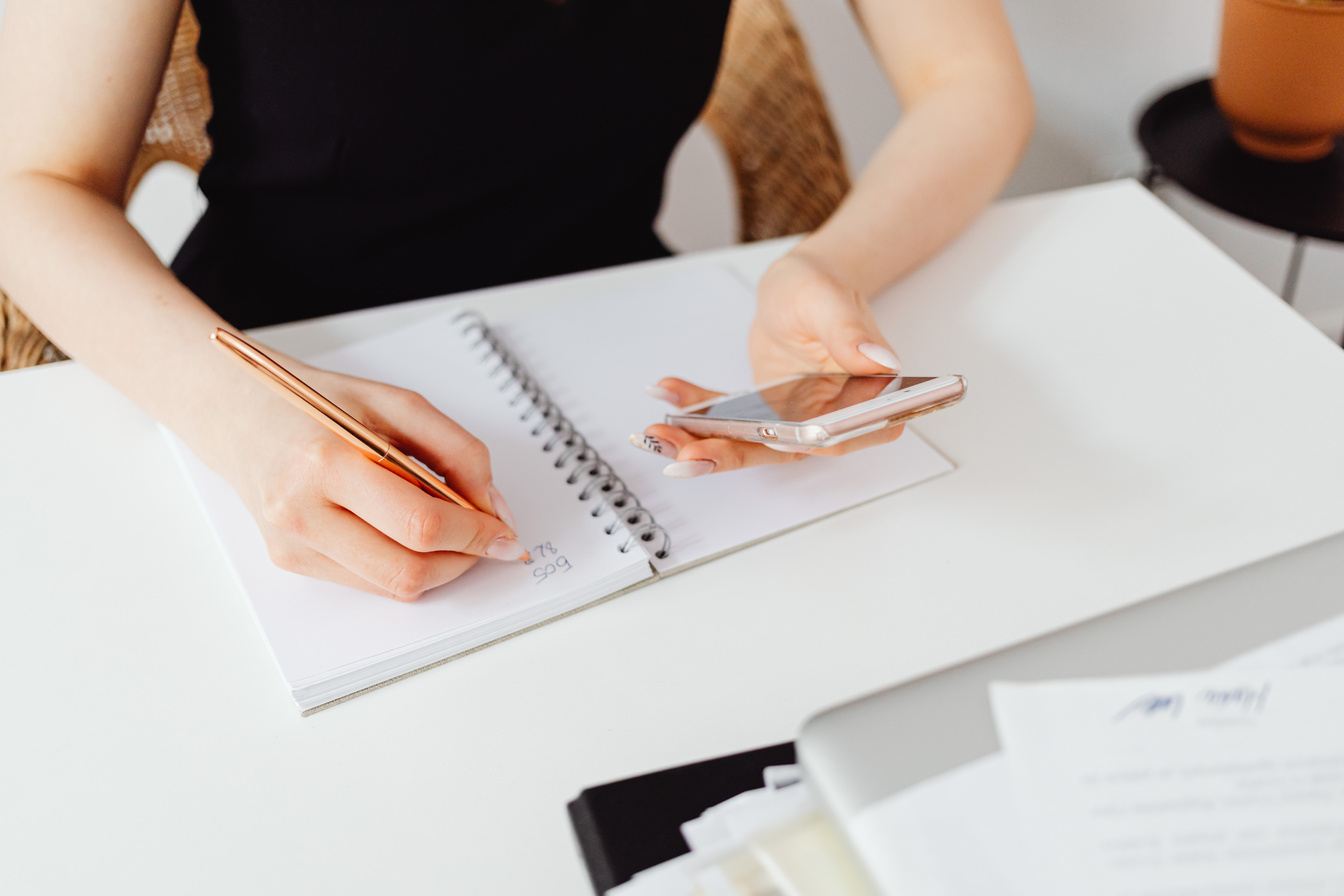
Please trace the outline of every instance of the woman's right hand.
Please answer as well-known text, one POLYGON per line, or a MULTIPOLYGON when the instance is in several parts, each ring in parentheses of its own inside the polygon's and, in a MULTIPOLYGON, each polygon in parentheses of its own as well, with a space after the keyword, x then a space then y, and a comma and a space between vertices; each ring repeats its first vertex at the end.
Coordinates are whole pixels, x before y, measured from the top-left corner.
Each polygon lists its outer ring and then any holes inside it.
POLYGON ((117 3, 6 0, 0 45, 0 278, 5 290, 52 341, 179 434, 204 462, 232 482, 260 526, 274 561, 288 569, 406 600, 461 574, 481 556, 521 557, 508 510, 492 487, 488 455, 481 443, 411 393, 294 364, 292 371, 448 479, 451 485, 485 513, 464 510, 425 493, 370 461, 250 377, 209 344, 208 335, 225 322, 179 282, 128 222, 121 204, 162 78, 182 6, 180 0, 127 0, 117 3))
POLYGON ((228 421, 228 433, 192 446, 205 461, 230 480, 257 521, 273 562, 282 569, 343 584, 402 601, 414 601, 426 591, 458 577, 482 558, 517 562, 525 552, 516 535, 511 511, 493 484, 488 452, 485 445, 414 392, 314 368, 280 355, 280 363, 319 392, 446 479, 448 484, 483 512, 469 510, 430 495, 382 467, 239 370, 229 395, 238 398, 239 414, 213 413, 212 419, 228 421))

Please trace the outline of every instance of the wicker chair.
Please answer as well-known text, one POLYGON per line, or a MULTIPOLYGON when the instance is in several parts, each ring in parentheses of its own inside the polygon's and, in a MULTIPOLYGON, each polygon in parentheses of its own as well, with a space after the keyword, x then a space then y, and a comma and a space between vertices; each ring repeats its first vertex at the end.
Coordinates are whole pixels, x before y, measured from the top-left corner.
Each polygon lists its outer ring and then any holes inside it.
MULTIPOLYGON (((721 66, 702 120, 721 143, 733 169, 738 193, 739 238, 746 242, 812 231, 830 215, 850 188, 842 153, 799 33, 782 0, 735 0, 729 18, 721 66)), ((160 161, 175 161, 199 172, 212 150, 205 128, 212 110, 206 73, 195 52, 200 27, 189 2, 184 5, 161 89, 127 185, 127 201, 146 172, 160 161)), ((0 371, 60 360, 65 358, 0 290, 0 371)))

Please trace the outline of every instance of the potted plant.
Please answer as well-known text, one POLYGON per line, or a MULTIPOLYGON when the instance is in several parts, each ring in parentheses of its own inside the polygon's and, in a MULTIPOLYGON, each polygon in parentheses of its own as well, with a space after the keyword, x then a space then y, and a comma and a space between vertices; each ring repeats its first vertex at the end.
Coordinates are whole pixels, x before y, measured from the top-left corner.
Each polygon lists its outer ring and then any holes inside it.
POLYGON ((1216 101, 1230 124, 1234 140, 1248 152, 1279 161, 1310 161, 1330 154, 1337 136, 1344 131, 1344 0, 1224 0, 1222 32, 1218 69, 1213 86, 1216 101))

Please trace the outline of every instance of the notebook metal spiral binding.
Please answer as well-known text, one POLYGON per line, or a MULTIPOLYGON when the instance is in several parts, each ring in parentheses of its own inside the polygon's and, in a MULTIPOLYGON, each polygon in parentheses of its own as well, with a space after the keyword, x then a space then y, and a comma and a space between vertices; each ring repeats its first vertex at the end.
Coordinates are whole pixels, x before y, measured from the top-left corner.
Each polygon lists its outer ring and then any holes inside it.
POLYGON ((670 536, 613 469, 559 410, 549 396, 505 346, 480 315, 465 310, 454 318, 463 336, 469 338, 475 332, 478 337, 471 347, 487 346, 497 363, 488 375, 493 379, 507 372, 500 385, 501 392, 518 387, 508 404, 513 407, 523 406, 519 420, 525 423, 536 417, 531 436, 545 439, 541 446, 543 453, 559 452, 553 466, 559 470, 568 470, 566 484, 582 485, 577 498, 584 502, 598 498, 590 514, 594 519, 610 513, 613 519, 603 528, 607 535, 615 534, 623 525, 630 534, 618 548, 624 554, 637 544, 660 542, 654 556, 666 558, 671 548, 670 536))

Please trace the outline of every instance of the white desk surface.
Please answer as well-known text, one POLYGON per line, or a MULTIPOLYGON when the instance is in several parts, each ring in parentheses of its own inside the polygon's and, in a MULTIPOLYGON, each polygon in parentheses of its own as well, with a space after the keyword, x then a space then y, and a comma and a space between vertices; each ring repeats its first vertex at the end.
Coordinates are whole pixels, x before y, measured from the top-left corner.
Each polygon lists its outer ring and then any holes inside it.
MULTIPOLYGON (((996 205, 955 245, 879 301, 878 316, 911 373, 965 373, 971 388, 962 406, 922 421, 918 427, 961 466, 957 472, 709 564, 304 720, 295 710, 200 515, 150 419, 75 363, 0 375, 0 891, 15 892, 587 894, 589 887, 569 831, 564 803, 589 784, 792 737, 803 718, 827 705, 1042 633, 1344 529, 1344 354, 1134 183, 1124 182, 996 205)), ((682 266, 725 263, 754 278, 788 243, 776 242, 478 293, 466 299, 496 319, 682 266)), ((277 329, 268 337, 287 351, 317 351, 418 318, 449 303, 436 300, 277 329)))

